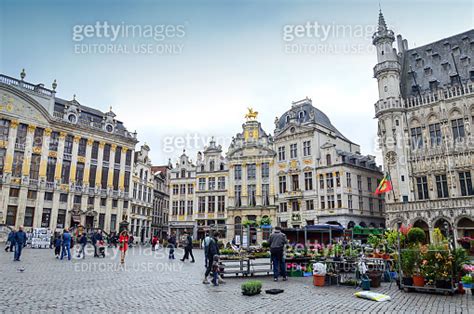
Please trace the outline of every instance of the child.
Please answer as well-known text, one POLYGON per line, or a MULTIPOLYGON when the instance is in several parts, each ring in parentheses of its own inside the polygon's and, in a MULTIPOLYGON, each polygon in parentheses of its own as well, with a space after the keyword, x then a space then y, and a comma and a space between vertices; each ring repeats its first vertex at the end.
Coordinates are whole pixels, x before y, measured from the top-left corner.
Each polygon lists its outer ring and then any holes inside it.
POLYGON ((212 267, 213 277, 212 282, 214 286, 218 286, 220 277, 219 274, 220 270, 219 263, 219 256, 214 254, 212 267))
POLYGON ((55 255, 58 260, 59 258, 59 256, 61 252, 61 237, 58 235, 57 234, 54 241, 55 251, 55 255))

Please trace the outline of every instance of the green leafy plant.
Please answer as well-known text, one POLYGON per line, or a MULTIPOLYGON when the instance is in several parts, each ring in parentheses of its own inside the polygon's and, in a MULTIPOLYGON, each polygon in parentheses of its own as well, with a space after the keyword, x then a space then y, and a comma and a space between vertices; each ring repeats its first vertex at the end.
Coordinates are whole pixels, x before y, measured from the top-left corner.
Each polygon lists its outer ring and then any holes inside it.
POLYGON ((245 227, 252 226, 256 225, 256 221, 252 220, 244 220, 242 223, 243 226, 245 227))
POLYGON ((457 248, 453 251, 454 265, 454 271, 455 275, 460 276, 463 274, 464 270, 464 265, 468 264, 470 261, 469 257, 466 250, 462 248, 457 248))
POLYGON ((271 219, 268 217, 265 217, 261 218, 258 225, 261 226, 267 225, 271 225, 271 219))
POLYGON ((461 281, 465 284, 471 284, 473 283, 473 279, 472 276, 468 275, 466 275, 462 277, 461 281))
POLYGON ((439 228, 435 228, 433 231, 433 244, 441 244, 445 242, 446 240, 446 239, 439 228))
POLYGON ((235 254, 235 251, 232 249, 223 249, 219 251, 220 255, 231 255, 235 254))
POLYGON ((367 243, 369 243, 374 249, 377 248, 382 241, 382 239, 381 237, 377 235, 372 234, 368 236, 367 243))
POLYGON ((267 241, 263 241, 262 244, 262 248, 268 249, 270 246, 269 242, 267 241))
POLYGON ((409 242, 414 244, 418 243, 422 243, 425 241, 426 237, 425 233, 423 229, 416 227, 414 227, 410 229, 407 236, 409 242))
POLYGON ((260 294, 261 292, 262 286, 262 282, 257 280, 252 280, 254 281, 248 281, 246 282, 241 285, 242 293, 245 295, 253 295, 260 294))
POLYGON ((416 268, 418 264, 419 260, 419 252, 414 248, 413 248, 402 251, 400 264, 403 274, 404 277, 410 277, 414 275, 417 270, 416 268))

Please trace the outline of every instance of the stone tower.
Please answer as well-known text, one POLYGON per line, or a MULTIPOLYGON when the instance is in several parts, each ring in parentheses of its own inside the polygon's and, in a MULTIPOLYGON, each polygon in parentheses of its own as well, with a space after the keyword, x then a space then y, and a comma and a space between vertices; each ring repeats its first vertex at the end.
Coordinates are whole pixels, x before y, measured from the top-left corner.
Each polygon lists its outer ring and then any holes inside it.
POLYGON ((404 102, 400 90, 401 64, 396 50, 393 46, 395 39, 394 32, 387 27, 384 17, 380 10, 377 30, 372 37, 377 53, 377 63, 374 68, 374 77, 378 80, 379 99, 375 105, 375 113, 378 120, 378 134, 384 162, 384 171, 390 175, 393 183, 394 190, 386 195, 386 200, 388 203, 395 202, 408 201, 410 193, 408 173, 408 156, 409 152, 408 141, 408 129, 404 102))

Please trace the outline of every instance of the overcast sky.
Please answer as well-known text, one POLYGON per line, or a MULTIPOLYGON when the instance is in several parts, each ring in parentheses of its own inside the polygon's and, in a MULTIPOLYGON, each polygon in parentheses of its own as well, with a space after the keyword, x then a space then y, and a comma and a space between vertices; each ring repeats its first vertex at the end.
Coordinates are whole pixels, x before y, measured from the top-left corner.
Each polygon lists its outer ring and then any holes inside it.
MULTIPOLYGON (((291 102, 306 97, 312 98, 314 105, 326 113, 337 128, 348 138, 361 145, 363 154, 376 154, 376 124, 373 105, 377 100, 377 87, 372 71, 376 58, 370 38, 378 19, 379 1, 267 1, 263 0, 243 1, 42 1, 2 0, 0 6, 0 72, 17 78, 22 68, 26 69, 27 81, 45 84, 48 88, 54 79, 58 80, 57 97, 71 99, 74 93, 81 104, 105 110, 110 107, 130 131, 137 131, 140 142, 150 144, 153 164, 163 164, 170 158, 175 161, 185 147, 192 156, 214 135, 226 150, 231 137, 241 130, 246 108, 250 106, 260 113, 258 117, 267 133, 273 133, 275 116, 280 116, 291 107, 291 102)), ((409 41, 409 47, 420 46, 473 28, 473 1, 423 1, 380 1, 388 25, 409 41)))

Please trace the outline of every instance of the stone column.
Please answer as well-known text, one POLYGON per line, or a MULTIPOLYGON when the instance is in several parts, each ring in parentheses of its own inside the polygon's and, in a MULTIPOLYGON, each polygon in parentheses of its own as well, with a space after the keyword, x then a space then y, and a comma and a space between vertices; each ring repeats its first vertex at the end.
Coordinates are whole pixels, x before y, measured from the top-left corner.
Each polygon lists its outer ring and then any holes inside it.
POLYGON ((5 184, 1 190, 1 203, 0 212, 4 214, 2 214, 3 220, 2 222, 6 222, 7 213, 9 198, 9 188, 11 180, 13 157, 17 132, 17 128, 19 123, 18 120, 11 120, 10 125, 8 140, 5 144, 6 152, 4 166, 3 181, 5 184))
POLYGON ((70 177, 70 181, 74 183, 76 183, 76 173, 78 157, 78 145, 81 138, 81 136, 75 135, 73 139, 73 147, 71 157, 71 162, 70 177))
MULTIPOLYGON (((83 180, 84 184, 83 184, 86 189, 89 187, 90 172, 91 160, 92 147, 94 140, 89 138, 87 141, 86 154, 85 159, 84 176, 83 180)), ((88 190, 85 191, 88 193, 88 190)))
MULTIPOLYGON (((46 128, 43 133, 42 145, 40 149, 34 147, 33 150, 39 152, 41 157, 40 161, 39 174, 39 188, 37 201, 37 205, 35 210, 35 214, 34 223, 36 227, 41 227, 41 223, 44 203, 45 185, 43 182, 46 182, 46 174, 48 154, 50 138, 51 133, 51 129, 46 128)), ((50 215, 50 225, 45 228, 51 228, 51 223, 53 219, 52 212, 50 215)))
POLYGON ((32 150, 33 146, 34 134, 36 128, 37 127, 33 125, 29 125, 27 131, 26 143, 25 146, 23 163, 22 168, 22 173, 23 177, 29 177, 29 175, 31 163, 32 150))
POLYGON ((112 144, 111 146, 109 158, 109 165, 107 183, 107 191, 108 189, 107 198, 105 216, 104 228, 106 232, 110 232, 110 225, 112 206, 112 198, 113 184, 114 164, 114 160, 116 148, 116 144, 112 144))
POLYGON ((57 153, 57 159, 55 173, 55 179, 60 185, 61 180, 62 172, 61 174, 64 150, 66 133, 64 132, 60 132, 57 153))
POLYGON ((123 206, 125 194, 124 190, 125 180, 125 165, 126 153, 128 149, 126 147, 122 147, 120 163, 120 167, 119 188, 120 194, 119 192, 120 197, 118 201, 117 208, 117 219, 116 226, 118 230, 118 224, 122 221, 122 217, 125 211, 126 213, 128 209, 124 209, 123 206))

